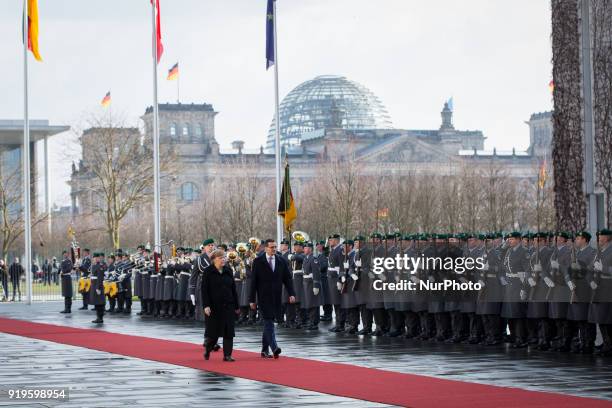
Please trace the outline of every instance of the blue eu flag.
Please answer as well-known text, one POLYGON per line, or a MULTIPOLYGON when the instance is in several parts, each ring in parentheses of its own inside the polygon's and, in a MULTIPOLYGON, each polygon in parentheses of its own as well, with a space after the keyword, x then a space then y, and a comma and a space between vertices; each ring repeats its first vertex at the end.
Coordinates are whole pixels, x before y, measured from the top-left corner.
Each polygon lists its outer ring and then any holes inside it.
POLYGON ((274 0, 268 0, 267 6, 266 25, 266 69, 275 64, 274 27, 274 21, 275 17, 274 12, 274 0))

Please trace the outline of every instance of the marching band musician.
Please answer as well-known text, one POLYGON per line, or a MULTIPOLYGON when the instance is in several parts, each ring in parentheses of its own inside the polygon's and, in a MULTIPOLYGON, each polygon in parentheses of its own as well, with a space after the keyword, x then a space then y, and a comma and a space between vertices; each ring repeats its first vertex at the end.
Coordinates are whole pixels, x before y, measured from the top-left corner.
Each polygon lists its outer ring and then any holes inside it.
POLYGON ((102 324, 103 322, 104 309, 106 301, 105 299, 103 282, 104 278, 105 266, 102 262, 104 255, 103 253, 94 253, 93 263, 91 267, 91 275, 90 273, 91 284, 89 292, 89 300, 95 307, 97 318, 91 323, 102 324))
POLYGON ((63 258, 60 266, 61 288, 61 293, 64 298, 64 310, 59 313, 71 313, 72 298, 73 294, 72 279, 71 275, 73 267, 73 263, 69 256, 68 251, 64 250, 62 253, 63 258))
MULTIPOLYGON (((112 253, 108 258, 108 263, 107 268, 105 272, 105 276, 104 281, 109 283, 114 282, 116 283, 117 278, 116 263, 116 258, 112 253)), ((111 295, 110 291, 106 295, 108 299, 109 307, 105 312, 111 313, 115 313, 116 297, 111 295)))
POLYGON ((147 313, 147 306, 144 295, 144 289, 145 283, 148 287, 148 280, 149 278, 147 274, 146 283, 144 277, 145 273, 140 269, 138 268, 140 259, 144 258, 143 257, 144 245, 138 245, 134 260, 135 272, 134 276, 133 289, 133 294, 138 297, 141 305, 141 310, 136 314, 140 316, 147 313))
MULTIPOLYGON (((289 296, 285 288, 283 286, 282 293, 282 311, 281 316, 277 317, 277 323, 279 323, 281 327, 291 327, 291 320, 289 315, 291 312, 288 305, 289 304, 288 300, 289 296)), ((283 239, 280 243, 278 250, 278 254, 285 260, 291 272, 292 263, 289 259, 291 252, 289 247, 290 243, 287 239, 283 239)))
POLYGON ((145 306, 144 316, 152 316, 154 312, 154 303, 155 287, 157 280, 157 275, 154 279, 153 277, 155 270, 150 259, 150 251, 143 246, 142 251, 142 256, 136 259, 136 263, 142 280, 142 294, 145 306))
POLYGON ((132 276, 135 265, 129 258, 129 253, 118 250, 122 258, 122 262, 119 269, 118 266, 118 276, 117 280, 118 290, 117 298, 118 308, 117 313, 131 314, 132 298, 132 276))
MULTIPOLYGON (((246 278, 244 264, 239 253, 234 250, 230 250, 227 254, 227 266, 231 269, 235 284, 238 300, 238 307, 240 311, 240 298, 243 291, 246 278)), ((240 312, 236 323, 239 324, 243 323, 246 320, 247 316, 245 316, 240 312)))
MULTIPOLYGON (((79 267, 78 268, 81 278, 85 279, 89 278, 91 265, 90 251, 87 247, 83 251, 83 258, 79 267)), ((88 310, 89 300, 89 291, 82 292, 82 298, 83 306, 78 310, 88 310)))

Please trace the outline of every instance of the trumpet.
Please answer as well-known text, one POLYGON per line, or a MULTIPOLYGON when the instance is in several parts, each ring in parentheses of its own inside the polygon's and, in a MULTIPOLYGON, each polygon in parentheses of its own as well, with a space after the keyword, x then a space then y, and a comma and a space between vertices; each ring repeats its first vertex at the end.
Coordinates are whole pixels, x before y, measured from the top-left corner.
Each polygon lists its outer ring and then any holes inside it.
POLYGON ((236 251, 237 251, 239 255, 244 256, 248 251, 248 247, 246 243, 241 243, 243 242, 236 244, 236 251))
POLYGON ((251 245, 251 249, 252 251, 256 251, 261 241, 260 239, 255 237, 251 237, 250 239, 249 237, 249 244, 251 245))

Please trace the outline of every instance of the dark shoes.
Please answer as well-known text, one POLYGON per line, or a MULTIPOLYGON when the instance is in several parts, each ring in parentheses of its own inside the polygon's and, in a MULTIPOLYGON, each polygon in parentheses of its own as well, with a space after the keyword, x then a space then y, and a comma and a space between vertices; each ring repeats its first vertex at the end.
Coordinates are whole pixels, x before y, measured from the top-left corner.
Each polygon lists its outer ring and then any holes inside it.
POLYGON ((95 319, 97 320, 93 320, 92 323, 101 324, 103 323, 103 320, 101 319, 95 319))
POLYGON ((274 359, 278 359, 280 354, 281 354, 281 348, 277 347, 273 352, 273 355, 274 359))
POLYGON ((66 309, 62 311, 60 311, 60 313, 67 314, 71 313, 71 311, 66 309))
POLYGON ((206 350, 204 354, 204 358, 205 360, 209 360, 210 356, 210 351, 208 350, 206 350))
POLYGON ((213 347, 213 351, 217 352, 221 348, 219 344, 215 344, 213 347))
POLYGON ((270 353, 266 351, 262 351, 260 355, 262 356, 260 357, 266 359, 273 358, 273 357, 270 353))
POLYGON ((82 306, 84 307, 81 307, 77 310, 88 310, 88 307, 86 306, 82 306))
POLYGON ((312 325, 310 326, 309 326, 305 329, 308 330, 318 330, 318 325, 312 325))
POLYGON ((230 356, 224 356, 223 361, 228 362, 235 362, 235 360, 230 356))
POLYGON ((372 333, 371 329, 367 329, 365 328, 360 330, 356 333, 359 335, 370 335, 372 333))

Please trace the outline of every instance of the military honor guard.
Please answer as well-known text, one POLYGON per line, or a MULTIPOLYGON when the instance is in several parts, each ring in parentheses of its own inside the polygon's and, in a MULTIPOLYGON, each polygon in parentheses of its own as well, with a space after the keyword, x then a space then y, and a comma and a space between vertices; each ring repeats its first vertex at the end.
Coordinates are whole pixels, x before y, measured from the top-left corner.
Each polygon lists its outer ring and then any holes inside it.
POLYGON ((303 269, 303 283, 302 306, 307 311, 308 319, 308 323, 307 330, 317 330, 320 316, 319 311, 321 304, 321 290, 322 284, 321 270, 318 257, 313 254, 313 248, 314 246, 312 242, 306 242, 304 245, 304 260, 302 265, 303 269))
POLYGON ((73 263, 69 256, 68 251, 63 250, 62 255, 62 260, 60 264, 60 269, 59 273, 61 281, 61 294, 64 299, 64 310, 59 313, 71 313, 71 309, 73 293, 72 278, 73 263))
MULTIPOLYGON (((90 271, 92 264, 90 256, 90 251, 87 247, 83 251, 83 259, 78 267, 79 275, 79 279, 83 278, 84 282, 85 282, 89 279, 90 271)), ((83 287, 79 287, 82 297, 82 307, 78 310, 88 310, 88 305, 90 304, 89 297, 90 290, 88 286, 83 287)))
POLYGON ((104 293, 104 287, 103 283, 106 266, 103 262, 104 254, 103 252, 93 253, 93 261, 91 267, 91 272, 90 276, 91 282, 89 293, 89 300, 90 304, 94 305, 96 313, 96 319, 92 321, 92 323, 101 324, 103 323, 103 319, 106 301, 104 293))
POLYGON ((612 231, 608 229, 599 230, 598 237, 598 246, 597 253, 593 262, 589 267, 590 272, 587 279, 592 290, 591 299, 589 310, 588 321, 599 326, 603 342, 597 354, 603 356, 612 356, 612 231))

